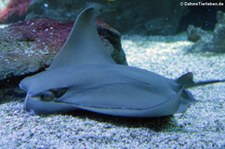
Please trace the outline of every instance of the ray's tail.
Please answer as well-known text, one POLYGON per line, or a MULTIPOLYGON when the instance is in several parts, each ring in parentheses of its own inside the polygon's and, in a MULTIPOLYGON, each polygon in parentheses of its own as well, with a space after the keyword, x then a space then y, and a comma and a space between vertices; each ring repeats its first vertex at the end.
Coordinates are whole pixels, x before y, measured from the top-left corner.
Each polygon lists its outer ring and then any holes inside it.
POLYGON ((215 83, 220 83, 225 82, 225 79, 219 80, 210 80, 202 81, 194 82, 193 77, 193 73, 189 72, 183 75, 177 79, 176 78, 176 82, 177 82, 183 86, 185 87, 183 88, 189 88, 201 86, 215 83))

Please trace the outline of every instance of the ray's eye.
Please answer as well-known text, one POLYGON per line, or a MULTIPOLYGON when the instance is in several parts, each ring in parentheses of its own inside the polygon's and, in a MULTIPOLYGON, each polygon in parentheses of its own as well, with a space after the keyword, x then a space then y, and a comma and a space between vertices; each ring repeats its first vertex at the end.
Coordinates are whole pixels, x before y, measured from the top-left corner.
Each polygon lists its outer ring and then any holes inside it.
POLYGON ((40 94, 39 95, 40 99, 44 101, 53 101, 55 98, 54 94, 53 94, 50 92, 46 92, 48 91, 44 92, 40 94))
POLYGON ((54 94, 55 97, 58 98, 62 97, 66 92, 68 89, 69 88, 60 88, 58 89, 52 89, 50 90, 52 94, 54 94))
POLYGON ((69 88, 61 88, 57 89, 51 89, 47 91, 42 92, 39 94, 35 96, 32 96, 38 98, 43 101, 53 101, 58 98, 62 97, 66 92, 68 89, 69 88))

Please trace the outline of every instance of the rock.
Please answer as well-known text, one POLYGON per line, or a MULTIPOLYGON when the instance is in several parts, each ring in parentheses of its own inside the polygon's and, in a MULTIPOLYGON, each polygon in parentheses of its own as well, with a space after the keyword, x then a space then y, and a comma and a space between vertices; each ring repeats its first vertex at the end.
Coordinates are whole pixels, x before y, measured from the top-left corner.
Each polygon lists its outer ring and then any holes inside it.
POLYGON ((220 52, 225 52, 225 24, 217 24, 214 30, 212 41, 211 44, 212 42, 213 46, 211 46, 207 49, 205 49, 209 51, 220 52))
POLYGON ((218 11, 216 15, 217 23, 220 24, 225 24, 225 13, 221 12, 223 11, 218 11))
POLYGON ((0 7, 0 23, 10 23, 25 19, 26 12, 30 2, 30 0, 6 0, 0 3, 4 3, 4 5, 2 9, 0 7))
MULTIPOLYGON (((117 29, 123 34, 131 34, 154 35, 164 35, 173 34, 177 33, 177 31, 181 18, 185 15, 188 10, 188 7, 181 7, 179 0, 170 1, 160 0, 141 0, 143 1, 131 0, 127 1, 123 0, 109 0, 105 1, 99 0, 92 0, 92 3, 96 3, 102 6, 102 11, 99 15, 99 18, 101 18, 109 24, 110 24, 117 29)), ((64 0, 63 2, 60 0, 33 0, 30 6, 27 14, 26 19, 39 18, 49 18, 65 22, 74 20, 79 12, 84 8, 88 6, 86 1, 70 0, 64 0)))
POLYGON ((196 27, 192 25, 189 25, 187 29, 187 33, 188 39, 189 41, 196 42, 202 38, 207 34, 209 34, 207 32, 203 30, 199 27, 196 27))
POLYGON ((205 38, 202 38, 191 47, 190 51, 195 51, 200 52, 198 51, 205 52, 223 53, 225 52, 225 13, 223 13, 220 11, 218 11, 217 14, 217 24, 215 26, 213 33, 204 34, 206 35, 202 36, 205 38))
MULTIPOLYGON (((127 64, 126 59, 126 57, 124 51, 122 50, 121 39, 121 34, 116 30, 109 25, 104 22, 104 21, 98 19, 96 20, 98 25, 97 27, 98 33, 110 42, 110 43, 112 43, 107 45, 112 45, 114 49, 118 49, 117 50, 113 50, 115 51, 111 53, 112 58, 119 64, 127 64)), ((105 46, 107 46, 106 44, 105 46)))
MULTIPOLYGON (((32 74, 36 73, 43 70, 50 65, 51 62, 66 40, 70 32, 73 23, 58 23, 58 22, 46 19, 35 19, 14 24, 6 28, 0 29, 0 34, 5 36, 0 36, 0 84, 0 88, 8 86, 12 86, 17 85, 20 80, 26 76, 32 74)), ((120 64, 127 64, 124 52, 121 47, 120 38, 120 33, 105 23, 101 21, 97 21, 97 27, 104 45, 105 45, 107 52, 112 55, 116 62, 120 64)))

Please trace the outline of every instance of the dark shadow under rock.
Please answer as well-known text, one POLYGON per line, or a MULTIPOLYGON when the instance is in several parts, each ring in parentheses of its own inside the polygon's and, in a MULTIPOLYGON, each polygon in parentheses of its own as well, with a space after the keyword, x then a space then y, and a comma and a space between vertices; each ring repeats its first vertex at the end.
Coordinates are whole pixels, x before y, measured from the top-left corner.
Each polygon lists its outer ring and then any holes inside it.
POLYGON ((23 101, 25 96, 26 96, 26 93, 18 87, 7 87, 5 88, 1 88, 0 91, 0 104, 7 103, 7 102, 20 101, 22 102, 23 101))

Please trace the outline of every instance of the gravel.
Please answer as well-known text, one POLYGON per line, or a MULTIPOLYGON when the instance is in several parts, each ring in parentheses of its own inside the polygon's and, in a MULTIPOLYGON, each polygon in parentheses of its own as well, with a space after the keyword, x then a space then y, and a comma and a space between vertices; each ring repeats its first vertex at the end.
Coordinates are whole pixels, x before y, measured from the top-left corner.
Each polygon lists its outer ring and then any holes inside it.
MULTIPOLYGON (((210 149, 225 148, 225 83, 220 83, 192 89, 190 90, 199 102, 191 105, 185 113, 179 114, 169 117, 149 119, 138 119, 122 118, 106 116, 83 111, 78 111, 72 114, 62 115, 38 116, 33 116, 27 113, 23 109, 23 98, 19 98, 15 100, 13 96, 11 101, 0 104, 0 148, 4 149, 13 148, 82 148, 161 148, 208 148, 210 149)), ((194 73, 195 80, 221 79, 225 77, 225 54, 197 53, 189 53, 188 50, 193 43, 186 41, 186 35, 178 35, 176 36, 151 36, 147 37, 139 36, 126 36, 122 38, 122 44, 127 56, 128 63, 130 65, 146 69, 160 74, 170 78, 176 78, 185 73, 190 71, 194 73)))

